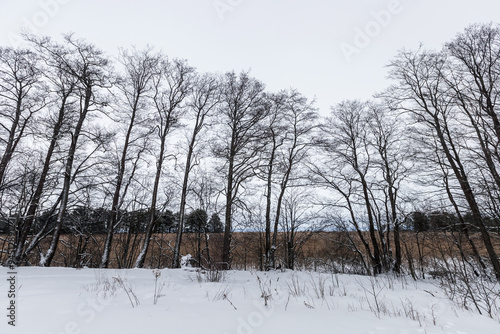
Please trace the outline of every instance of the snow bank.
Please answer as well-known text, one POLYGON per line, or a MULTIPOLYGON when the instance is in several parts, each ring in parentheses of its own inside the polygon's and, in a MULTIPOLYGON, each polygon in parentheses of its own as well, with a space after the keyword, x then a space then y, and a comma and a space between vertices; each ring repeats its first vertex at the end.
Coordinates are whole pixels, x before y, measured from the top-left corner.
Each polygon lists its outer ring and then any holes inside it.
MULTIPOLYGON (((446 296, 443 290, 431 281, 415 282, 408 278, 398 279, 388 276, 375 278, 349 275, 333 275, 303 272, 248 272, 232 271, 220 276, 222 282, 209 282, 203 273, 188 269, 154 271, 145 269, 121 270, 45 268, 17 268, 18 292, 17 303, 18 309, 16 327, 9 326, 5 315, 0 324, 0 333, 43 333, 50 334, 73 333, 105 334, 160 333, 246 334, 253 333, 385 333, 500 333, 500 321, 455 306, 446 296)), ((6 315, 8 282, 5 278, 1 282, 3 310, 6 315)), ((2 278, 7 276, 7 269, 1 268, 2 278)))

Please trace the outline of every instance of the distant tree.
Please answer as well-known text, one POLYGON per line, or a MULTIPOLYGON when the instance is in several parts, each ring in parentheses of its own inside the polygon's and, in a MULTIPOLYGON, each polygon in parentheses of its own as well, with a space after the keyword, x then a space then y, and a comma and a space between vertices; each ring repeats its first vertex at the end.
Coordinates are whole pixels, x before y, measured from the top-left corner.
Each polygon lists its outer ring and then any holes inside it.
POLYGON ((106 222, 109 218, 109 210, 101 208, 93 208, 89 205, 82 205, 75 208, 68 212, 65 218, 62 232, 67 234, 63 241, 59 246, 58 254, 62 256, 66 265, 78 268, 89 265, 92 260, 92 256, 90 247, 95 239, 95 235, 105 233, 106 222))
POLYGON ((211 216, 209 221, 208 222, 208 231, 212 233, 222 233, 224 229, 224 226, 218 214, 217 213, 213 213, 211 216))
POLYGON ((190 232, 196 234, 197 248, 197 252, 195 258, 200 266, 202 265, 202 261, 201 256, 202 251, 201 247, 202 243, 202 237, 206 232, 207 230, 208 216, 205 210, 198 209, 191 212, 191 213, 186 216, 185 227, 186 225, 186 232, 190 232))
POLYGON ((205 210, 201 209, 197 209, 186 215, 185 227, 186 231, 186 232, 195 233, 197 233, 205 231, 207 227, 207 224, 208 216, 205 210))
POLYGON ((411 226, 414 232, 424 232, 429 230, 430 228, 430 223, 428 218, 425 213, 424 213, 420 211, 414 211, 410 216, 411 226))
POLYGON ((115 249, 115 256, 117 260, 117 264, 119 268, 129 268, 133 267, 137 252, 140 246, 140 235, 144 233, 146 229, 146 225, 150 216, 149 210, 145 209, 139 209, 120 213, 123 221, 121 225, 119 237, 120 240, 119 245, 115 249))
POLYGON ((105 232, 105 222, 109 215, 110 211, 100 208, 94 208, 83 205, 74 208, 67 213, 65 218, 66 222, 63 226, 62 231, 65 234, 82 233, 91 235, 96 234, 100 234, 105 232))
POLYGON ((157 233, 172 233, 177 227, 179 216, 178 214, 174 214, 173 212, 169 210, 165 210, 165 211, 157 213, 157 223, 156 223, 154 232, 157 233))
POLYGON ((455 231, 459 230, 459 221, 455 215, 451 213, 440 211, 433 211, 428 214, 429 223, 432 230, 445 231, 455 231))

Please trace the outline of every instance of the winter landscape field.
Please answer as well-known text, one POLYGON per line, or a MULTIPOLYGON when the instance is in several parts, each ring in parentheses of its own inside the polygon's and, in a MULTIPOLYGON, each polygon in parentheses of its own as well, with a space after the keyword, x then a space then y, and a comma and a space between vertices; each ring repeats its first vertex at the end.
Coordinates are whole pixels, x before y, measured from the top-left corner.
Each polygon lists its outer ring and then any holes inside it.
MULTIPOLYGON (((138 333, 223 333, 290 333, 480 333, 500 333, 500 315, 497 307, 490 317, 482 308, 482 316, 469 303, 466 307, 450 300, 450 292, 441 287, 439 278, 415 281, 408 277, 395 278, 391 275, 382 275, 377 277, 284 271, 264 272, 249 271, 199 272, 193 268, 154 270, 139 269, 119 270, 21 267, 16 269, 16 327, 9 326, 5 320, 1 322, 0 333, 44 333, 48 334, 101 333, 133 334, 138 333)), ((3 278, 0 288, 4 297, 8 286, 3 278)), ((7 277, 6 268, 1 268, 1 277, 7 277)), ((7 300, 2 298, 3 310, 7 308, 7 300)))
POLYGON ((26 0, 0 2, 0 310, 0 334, 380 334, 405 333, 500 334, 500 29, 498 0, 399 0, 319 1, 261 0, 119 1, 26 0))

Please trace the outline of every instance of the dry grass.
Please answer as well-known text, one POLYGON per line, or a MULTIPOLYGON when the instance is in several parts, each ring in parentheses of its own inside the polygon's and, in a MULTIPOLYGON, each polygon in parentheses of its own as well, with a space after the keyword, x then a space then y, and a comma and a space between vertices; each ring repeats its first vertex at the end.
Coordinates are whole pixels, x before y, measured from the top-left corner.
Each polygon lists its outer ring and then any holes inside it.
MULTIPOLYGON (((309 235, 296 257, 296 267, 315 270, 334 265, 336 271, 346 272, 355 267, 361 268, 361 255, 354 251, 353 243, 362 251, 361 244, 357 235, 353 233, 348 236, 342 232, 314 232, 309 235)), ((427 266, 437 259, 461 256, 457 246, 461 244, 467 256, 472 256, 471 250, 463 235, 456 233, 427 232, 423 233, 403 232, 401 238, 403 245, 404 260, 408 261, 410 256, 416 263, 422 262, 427 266)), ((53 265, 57 266, 78 267, 86 266, 91 267, 99 266, 104 243, 105 235, 95 235, 88 238, 72 235, 63 235, 61 239, 53 265)), ((261 269, 263 264, 264 234, 259 232, 240 232, 233 234, 232 268, 237 269, 261 269)), ((180 254, 191 254, 194 260, 193 265, 197 266, 197 258, 205 268, 220 262, 223 238, 223 234, 209 234, 209 253, 205 248, 205 239, 201 244, 201 257, 197 255, 197 240, 195 234, 185 233, 180 254)), ((114 240, 109 268, 125 268, 132 267, 143 239, 143 235, 116 234, 114 240)), ((155 234, 150 245, 145 267, 156 268, 171 267, 175 234, 155 234)), ((473 234, 472 237, 481 254, 487 257, 480 234, 473 234)), ((40 252, 33 252, 28 259, 27 265, 37 265, 40 259, 40 252)), ((282 241, 276 252, 277 259, 284 259, 283 234, 278 239, 282 241)), ((500 254, 500 236, 494 235, 493 240, 498 254, 500 254)), ((51 240, 47 239, 40 245, 39 249, 46 249, 51 240)), ((393 239, 390 243, 393 248, 393 239)))

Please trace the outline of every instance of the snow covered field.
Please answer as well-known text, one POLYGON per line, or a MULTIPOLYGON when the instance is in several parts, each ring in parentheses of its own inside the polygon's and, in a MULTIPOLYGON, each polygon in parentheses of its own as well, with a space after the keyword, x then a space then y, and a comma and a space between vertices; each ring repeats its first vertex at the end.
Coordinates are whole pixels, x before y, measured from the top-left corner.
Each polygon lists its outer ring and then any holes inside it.
POLYGON ((207 276, 190 269, 166 270, 113 270, 22 267, 15 270, 15 298, 7 298, 10 287, 8 268, 1 268, 0 299, 4 313, 0 326, 0 333, 60 334, 65 333, 115 334, 142 333, 193 333, 216 334, 246 333, 454 333, 500 333, 500 320, 462 309, 451 302, 436 281, 430 280, 415 282, 409 278, 395 279, 390 276, 374 278, 361 276, 335 275, 301 272, 254 272, 232 271, 225 273, 221 282, 209 282, 207 276), (15 304, 15 327, 9 325, 8 308, 12 299, 15 304))

